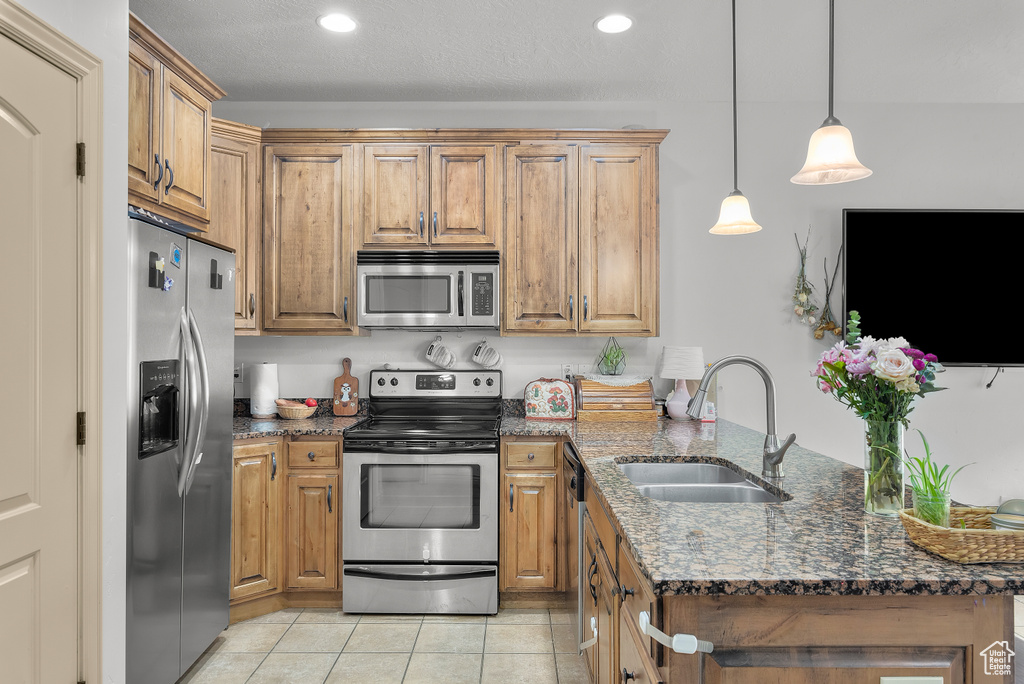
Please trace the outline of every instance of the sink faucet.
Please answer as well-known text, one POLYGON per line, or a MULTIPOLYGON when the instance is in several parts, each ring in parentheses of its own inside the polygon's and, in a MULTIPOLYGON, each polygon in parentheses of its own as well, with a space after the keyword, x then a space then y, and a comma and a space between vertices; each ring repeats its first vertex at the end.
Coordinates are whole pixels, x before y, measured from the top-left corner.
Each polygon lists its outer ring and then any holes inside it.
POLYGON ((781 446, 776 434, 775 405, 775 384, 772 376, 764 364, 752 358, 744 356, 727 356, 713 363, 706 371, 694 396, 688 404, 687 415, 696 420, 700 417, 706 397, 708 387, 715 374, 721 369, 729 365, 740 364, 752 367, 759 373, 765 383, 767 412, 767 433, 763 450, 763 465, 762 476, 769 479, 781 479, 784 475, 782 468, 782 461, 786 451, 794 442, 796 438, 795 433, 789 435, 781 446))

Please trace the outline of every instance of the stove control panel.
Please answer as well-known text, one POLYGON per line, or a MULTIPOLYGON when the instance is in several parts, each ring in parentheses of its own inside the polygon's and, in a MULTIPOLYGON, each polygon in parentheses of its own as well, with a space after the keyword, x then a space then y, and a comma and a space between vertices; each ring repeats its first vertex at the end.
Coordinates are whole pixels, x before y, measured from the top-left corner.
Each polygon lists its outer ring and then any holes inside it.
POLYGON ((376 369, 371 371, 369 387, 371 397, 386 397, 390 398, 411 397, 440 397, 463 398, 468 397, 501 398, 501 371, 489 370, 402 370, 376 369))

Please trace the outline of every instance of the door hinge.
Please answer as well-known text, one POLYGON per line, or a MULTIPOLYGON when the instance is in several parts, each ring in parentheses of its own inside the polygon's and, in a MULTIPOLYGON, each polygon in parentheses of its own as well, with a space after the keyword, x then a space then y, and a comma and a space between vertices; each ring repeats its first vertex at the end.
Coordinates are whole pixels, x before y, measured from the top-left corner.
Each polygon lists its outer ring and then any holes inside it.
POLYGON ((77 412, 77 446, 83 446, 86 444, 86 412, 77 412))
POLYGON ((85 177, 86 158, 86 146, 84 142, 78 142, 76 145, 76 170, 77 176, 83 178, 85 177))

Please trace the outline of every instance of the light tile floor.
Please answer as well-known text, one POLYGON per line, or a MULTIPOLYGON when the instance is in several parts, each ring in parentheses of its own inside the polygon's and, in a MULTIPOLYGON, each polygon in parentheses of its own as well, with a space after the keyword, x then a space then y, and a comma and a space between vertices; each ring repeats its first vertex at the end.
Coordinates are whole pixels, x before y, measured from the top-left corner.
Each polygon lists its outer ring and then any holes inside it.
POLYGON ((496 616, 396 616, 348 615, 337 609, 286 609, 228 627, 178 684, 353 684, 363 682, 381 684, 590 684, 583 659, 576 655, 570 613, 564 609, 502 609, 496 616))

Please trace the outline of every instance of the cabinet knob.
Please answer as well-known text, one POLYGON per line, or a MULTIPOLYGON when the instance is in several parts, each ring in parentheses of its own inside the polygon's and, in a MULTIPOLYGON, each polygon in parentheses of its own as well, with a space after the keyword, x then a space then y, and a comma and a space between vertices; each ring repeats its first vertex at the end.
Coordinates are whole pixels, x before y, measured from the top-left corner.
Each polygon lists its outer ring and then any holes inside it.
POLYGON ((307 456, 310 461, 315 460, 315 452, 313 451, 309 451, 311 452, 308 452, 307 456))
POLYGON ((528 460, 534 460, 535 456, 536 455, 532 452, 528 454, 528 460))
POLYGON ((623 684, 624 684, 630 680, 635 680, 635 674, 630 672, 624 667, 622 671, 622 680, 623 684))
POLYGON ((626 596, 631 596, 635 595, 635 590, 631 588, 627 588, 624 584, 619 586, 624 599, 626 596))

